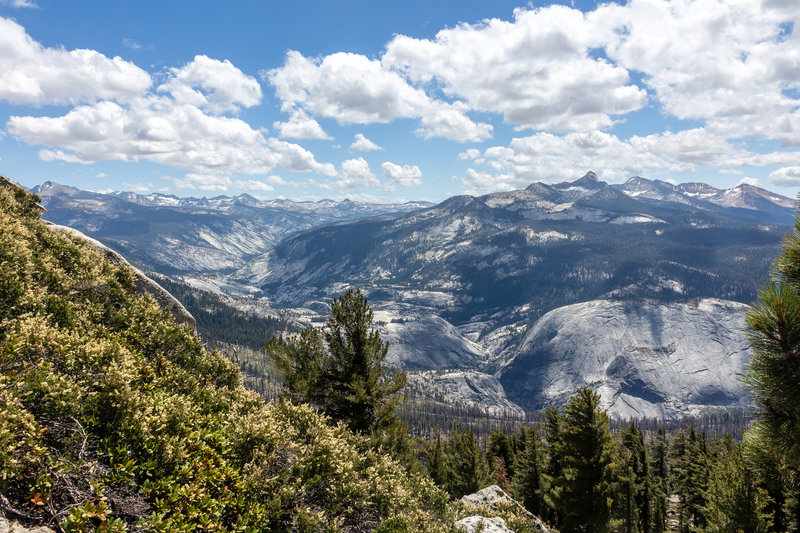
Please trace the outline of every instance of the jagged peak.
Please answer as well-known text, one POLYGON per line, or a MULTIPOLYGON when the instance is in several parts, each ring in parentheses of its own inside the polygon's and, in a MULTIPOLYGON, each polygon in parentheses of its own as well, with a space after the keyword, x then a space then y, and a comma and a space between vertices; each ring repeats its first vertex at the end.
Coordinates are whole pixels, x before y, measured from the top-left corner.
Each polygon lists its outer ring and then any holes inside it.
POLYGON ((589 190, 598 190, 608 185, 607 183, 599 179, 598 175, 592 171, 588 171, 584 176, 572 182, 562 182, 553 186, 556 188, 561 189, 565 189, 573 187, 578 187, 589 190))

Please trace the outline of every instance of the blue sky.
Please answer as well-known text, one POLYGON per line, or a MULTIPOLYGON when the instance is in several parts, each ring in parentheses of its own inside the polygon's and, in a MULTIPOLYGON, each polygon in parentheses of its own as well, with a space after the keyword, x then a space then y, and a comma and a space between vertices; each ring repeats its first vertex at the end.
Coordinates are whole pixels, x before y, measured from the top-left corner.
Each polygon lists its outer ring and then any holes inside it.
POLYGON ((448 2, 301 1, 293 2, 49 2, 45 0, 0 0, 0 172, 28 187, 50 180, 92 190, 129 190, 199 196, 247 193, 264 198, 349 198, 374 201, 439 200, 460 193, 476 194, 522 187, 534 181, 554 182, 575 179, 592 169, 608 182, 620 182, 634 175, 676 181, 702 181, 725 188, 745 181, 794 197, 800 188, 800 3, 793 0, 633 0, 621 3, 468 1, 448 2))

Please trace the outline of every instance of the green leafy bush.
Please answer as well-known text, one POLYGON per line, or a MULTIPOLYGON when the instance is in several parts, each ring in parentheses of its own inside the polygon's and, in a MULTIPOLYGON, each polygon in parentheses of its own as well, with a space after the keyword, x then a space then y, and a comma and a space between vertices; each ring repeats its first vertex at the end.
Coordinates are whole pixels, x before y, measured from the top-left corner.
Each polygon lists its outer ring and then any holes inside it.
POLYGON ((266 404, 254 393, 243 389, 238 369, 217 352, 207 351, 189 325, 177 325, 167 311, 134 290, 135 274, 127 267, 106 262, 101 253, 82 240, 47 227, 35 211, 35 199, 20 189, 0 186, 0 492, 20 519, 63 527, 66 531, 363 531, 452 531, 454 512, 445 494, 424 476, 410 472, 340 424, 334 426, 310 407, 283 402, 266 404))

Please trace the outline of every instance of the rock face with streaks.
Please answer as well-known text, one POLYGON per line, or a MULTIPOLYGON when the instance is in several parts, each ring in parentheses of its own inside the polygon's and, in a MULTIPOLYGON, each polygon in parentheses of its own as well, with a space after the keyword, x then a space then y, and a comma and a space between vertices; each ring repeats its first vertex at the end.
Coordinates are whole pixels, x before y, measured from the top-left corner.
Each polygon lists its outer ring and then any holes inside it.
POLYGON ((500 379, 510 400, 528 409, 541 409, 551 404, 562 405, 579 387, 588 386, 600 393, 603 406, 613 418, 670 417, 697 413, 707 408, 748 406, 749 400, 739 381, 750 358, 744 321, 748 306, 740 303, 713 299, 702 299, 689 303, 658 303, 646 301, 618 301, 598 300, 562 307, 549 312, 536 322, 526 334, 515 356, 500 372, 500 379))
POLYGON ((523 418, 525 414, 522 408, 508 400, 501 384, 495 376, 476 371, 449 371, 443 373, 435 372, 408 373, 406 390, 409 395, 423 397, 446 405, 478 410, 488 416, 502 418, 523 418))
POLYGON ((476 367, 486 359, 487 355, 480 345, 464 337, 457 328, 439 316, 434 311, 424 307, 399 304, 376 305, 375 319, 379 324, 383 339, 389 342, 389 350, 385 364, 409 370, 423 370, 476 367))

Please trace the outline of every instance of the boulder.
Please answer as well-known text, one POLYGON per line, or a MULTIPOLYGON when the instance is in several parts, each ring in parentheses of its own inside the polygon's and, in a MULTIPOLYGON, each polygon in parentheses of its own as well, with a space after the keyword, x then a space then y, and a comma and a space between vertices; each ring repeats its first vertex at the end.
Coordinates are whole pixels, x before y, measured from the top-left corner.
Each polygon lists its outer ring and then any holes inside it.
MULTIPOLYGON (((549 533, 550 529, 546 525, 540 518, 527 511, 522 504, 515 500, 501 488, 497 485, 492 485, 482 489, 475 493, 463 496, 460 501, 468 507, 482 507, 493 511, 497 511, 500 504, 516 507, 522 514, 532 521, 537 530, 541 533, 549 533)), ((505 529, 498 529, 494 530, 486 529, 483 531, 509 531, 503 522, 502 527, 505 529)), ((484 518, 477 516, 471 516, 470 518, 484 518)), ((458 521, 457 526, 462 527, 458 524, 462 521, 458 521)), ((483 520, 489 520, 487 517, 483 520)), ((476 522, 477 525, 482 522, 476 522)), ((477 529, 474 531, 481 531, 477 529)))
POLYGON ((480 516, 471 516, 462 519, 456 522, 456 527, 460 530, 466 533, 515 533, 507 528, 504 520, 498 517, 494 518, 488 518, 480 516))
POLYGON ((27 527, 16 521, 12 520, 7 520, 0 512, 0 533, 55 533, 54 529, 42 526, 37 526, 27 527))

